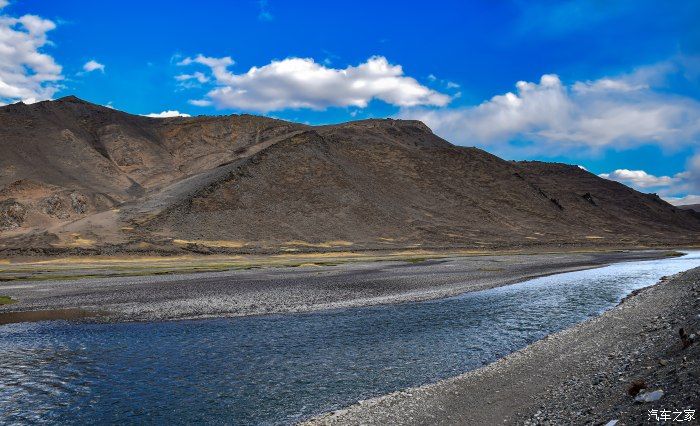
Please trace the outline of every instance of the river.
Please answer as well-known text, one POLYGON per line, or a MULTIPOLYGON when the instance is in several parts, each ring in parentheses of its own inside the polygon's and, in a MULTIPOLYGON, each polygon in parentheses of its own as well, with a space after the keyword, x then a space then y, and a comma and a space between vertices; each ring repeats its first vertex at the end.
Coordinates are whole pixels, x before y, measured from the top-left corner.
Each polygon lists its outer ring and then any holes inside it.
POLYGON ((682 257, 620 263, 604 267, 543 277, 512 285, 433 301, 337 310, 300 314, 146 323, 75 323, 60 321, 0 325, 0 422, 121 423, 146 423, 287 424, 364 399, 458 375, 491 362, 552 333, 571 326, 610 309, 632 291, 654 284, 663 276, 700 266, 700 252, 691 252, 682 257))

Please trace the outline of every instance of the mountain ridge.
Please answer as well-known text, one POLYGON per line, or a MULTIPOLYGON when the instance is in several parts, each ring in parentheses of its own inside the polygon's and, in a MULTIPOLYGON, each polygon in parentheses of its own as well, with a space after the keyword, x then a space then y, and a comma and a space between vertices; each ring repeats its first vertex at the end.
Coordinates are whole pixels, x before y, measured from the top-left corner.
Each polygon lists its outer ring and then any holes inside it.
POLYGON ((129 114, 71 97, 29 105, 17 104, 0 107, 0 250, 90 251, 267 251, 408 248, 422 247, 463 248, 523 247, 536 245, 607 246, 692 245, 698 242, 700 215, 679 209, 652 195, 639 193, 619 183, 602 179, 575 166, 558 163, 506 161, 477 148, 456 146, 435 135, 422 121, 377 119, 314 126, 249 115, 154 118, 129 114))
POLYGON ((700 212, 700 204, 688 204, 686 205, 681 205, 677 206, 678 208, 686 210, 690 210, 698 212, 700 212))

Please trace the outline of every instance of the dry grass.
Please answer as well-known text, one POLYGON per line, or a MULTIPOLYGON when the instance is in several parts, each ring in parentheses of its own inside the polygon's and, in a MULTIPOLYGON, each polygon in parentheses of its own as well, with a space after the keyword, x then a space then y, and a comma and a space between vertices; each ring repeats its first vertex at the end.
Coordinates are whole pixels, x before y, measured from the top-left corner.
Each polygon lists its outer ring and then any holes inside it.
MULTIPOLYGON (((330 266, 353 262, 396 261, 416 263, 428 260, 453 257, 516 254, 530 254, 561 253, 561 251, 544 251, 536 252, 519 250, 515 251, 473 250, 433 251, 421 249, 387 252, 358 252, 346 251, 315 253, 287 253, 272 255, 213 255, 153 256, 71 257, 21 261, 0 258, 0 281, 66 280, 91 277, 138 276, 232 270, 243 270, 256 268, 305 267, 330 266)), ((602 252, 615 250, 591 249, 593 250, 570 250, 566 253, 602 252)))
POLYGON ((83 238, 80 234, 74 233, 70 235, 70 240, 64 242, 53 244, 52 245, 56 247, 91 247, 95 245, 95 241, 87 238, 83 238))
POLYGON ((221 255, 199 256, 195 255, 164 257, 128 257, 124 256, 106 257, 68 257, 22 262, 5 260, 0 267, 0 281, 71 280, 69 279, 126 276, 139 276, 199 272, 211 272, 227 270, 240 270, 271 267, 309 267, 332 266, 350 262, 367 262, 393 260, 415 263, 434 258, 445 257, 444 253, 436 253, 424 250, 404 250, 378 254, 370 252, 351 252, 347 251, 318 253, 288 253, 273 255, 221 255))
POLYGON ((340 240, 335 240, 317 243, 313 243, 299 240, 292 240, 294 241, 289 241, 283 244, 283 246, 299 246, 304 247, 323 248, 346 247, 352 246, 353 244, 352 242, 340 240))
POLYGON ((185 245, 194 244, 208 247, 219 248, 241 248, 246 246, 248 244, 244 241, 220 240, 192 240, 174 239, 172 242, 177 245, 185 245))

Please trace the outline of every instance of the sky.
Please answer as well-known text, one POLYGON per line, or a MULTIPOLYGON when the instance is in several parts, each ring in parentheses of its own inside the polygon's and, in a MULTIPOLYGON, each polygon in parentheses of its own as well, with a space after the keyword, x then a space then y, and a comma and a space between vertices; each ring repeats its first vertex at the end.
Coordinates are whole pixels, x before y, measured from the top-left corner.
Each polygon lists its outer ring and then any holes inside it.
POLYGON ((158 116, 251 113, 311 124, 327 124, 367 118, 421 119, 437 134, 457 145, 476 146, 510 160, 543 160, 576 164, 604 178, 617 180, 644 192, 656 193, 674 204, 700 203, 700 24, 700 1, 674 1, 623 0, 382 2, 357 0, 352 2, 257 0, 225 1, 164 1, 0 0, 0 104, 40 101, 70 95, 135 114, 158 116))

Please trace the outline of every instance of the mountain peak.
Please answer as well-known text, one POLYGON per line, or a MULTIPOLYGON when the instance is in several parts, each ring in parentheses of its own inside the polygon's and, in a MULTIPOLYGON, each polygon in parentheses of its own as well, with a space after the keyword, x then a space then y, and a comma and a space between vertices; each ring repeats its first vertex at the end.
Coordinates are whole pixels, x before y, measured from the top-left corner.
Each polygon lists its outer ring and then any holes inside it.
POLYGON ((81 99, 74 95, 67 95, 69 96, 62 97, 54 101, 55 102, 59 102, 76 103, 92 105, 91 103, 81 99))

